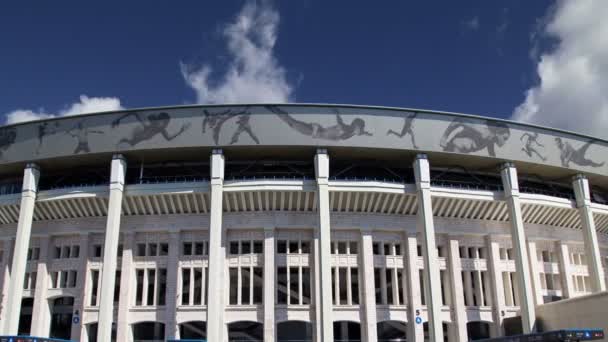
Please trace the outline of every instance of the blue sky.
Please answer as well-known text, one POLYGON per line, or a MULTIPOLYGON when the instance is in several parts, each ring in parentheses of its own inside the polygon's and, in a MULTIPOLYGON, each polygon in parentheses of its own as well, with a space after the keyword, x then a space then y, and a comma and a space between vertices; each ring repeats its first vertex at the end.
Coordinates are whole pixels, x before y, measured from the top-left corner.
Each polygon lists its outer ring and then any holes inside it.
MULTIPOLYGON (((563 97, 544 87, 543 81, 554 79, 555 72, 543 75, 543 57, 552 57, 563 63, 551 70, 563 70, 569 65, 559 53, 568 54, 568 49, 581 49, 575 35, 603 30, 602 19, 592 20, 584 12, 606 14, 606 2, 596 1, 580 10, 563 1, 419 1, 374 3, 366 1, 230 1, 127 1, 123 2, 29 1, 3 3, 0 9, 0 112, 4 117, 16 111, 29 113, 32 117, 72 114, 99 109, 130 108, 179 104, 231 102, 304 102, 345 103, 423 108, 518 119, 582 131, 594 128, 570 126, 568 114, 552 114, 552 110, 561 106, 551 99, 563 97)), ((606 96, 597 94, 594 118, 608 117, 606 96)), ((590 78, 605 70, 604 63, 598 62, 598 68, 589 68, 590 78)), ((589 60, 601 60, 602 51, 589 51, 589 60)), ((606 35, 599 35, 599 43, 605 41, 606 35)), ((560 84, 568 83, 565 75, 560 84)))

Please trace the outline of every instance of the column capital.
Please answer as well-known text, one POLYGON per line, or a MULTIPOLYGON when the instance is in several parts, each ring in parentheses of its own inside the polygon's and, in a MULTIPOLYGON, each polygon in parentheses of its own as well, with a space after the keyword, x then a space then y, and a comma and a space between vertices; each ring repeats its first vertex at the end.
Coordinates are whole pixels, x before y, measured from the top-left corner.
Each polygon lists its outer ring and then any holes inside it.
POLYGON ((220 181, 220 182, 224 180, 225 158, 221 149, 214 149, 211 154, 210 161, 210 175, 213 186, 214 181, 220 181))
POLYGON ((588 180, 586 176, 582 174, 578 174, 572 177, 572 184, 575 195, 575 199, 577 207, 585 206, 590 204, 591 200, 591 196, 589 184, 588 180))
POLYGON ((28 163, 24 170, 24 174, 22 186, 22 191, 23 195, 29 193, 33 193, 33 194, 37 193, 38 187, 38 183, 40 175, 40 169, 37 164, 32 163, 28 163))
POLYGON ((430 168, 428 158, 426 154, 418 154, 415 159, 414 163, 414 172, 416 183, 417 189, 430 189, 430 168))
POLYGON ((513 163, 508 162, 502 164, 501 169, 501 175, 503 187, 504 192, 506 197, 519 196, 519 190, 517 170, 513 163))
POLYGON ((326 149, 317 149, 317 152, 314 158, 315 171, 315 175, 317 179, 317 181, 322 180, 327 181, 329 177, 329 156, 326 149))
POLYGON ((126 157, 122 154, 117 153, 112 155, 112 160, 122 160, 126 162, 126 157))

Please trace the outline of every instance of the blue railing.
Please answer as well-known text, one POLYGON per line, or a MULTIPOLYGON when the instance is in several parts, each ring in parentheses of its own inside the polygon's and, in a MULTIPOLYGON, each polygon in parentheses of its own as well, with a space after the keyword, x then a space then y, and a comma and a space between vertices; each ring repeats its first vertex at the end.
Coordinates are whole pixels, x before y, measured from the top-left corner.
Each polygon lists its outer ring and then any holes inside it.
POLYGON ((42 337, 24 336, 0 336, 0 342, 76 342, 71 340, 59 339, 42 337))

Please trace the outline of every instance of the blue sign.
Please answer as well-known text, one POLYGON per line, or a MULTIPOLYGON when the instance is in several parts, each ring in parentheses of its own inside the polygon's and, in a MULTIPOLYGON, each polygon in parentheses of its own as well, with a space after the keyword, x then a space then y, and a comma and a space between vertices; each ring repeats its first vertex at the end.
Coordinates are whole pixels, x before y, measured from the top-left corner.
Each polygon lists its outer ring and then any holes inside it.
POLYGON ((422 322, 422 318, 420 317, 416 317, 415 321, 416 323, 417 324, 421 324, 422 322))
POLYGON ((74 316, 72 320, 73 322, 73 324, 79 324, 80 320, 79 316, 74 316))

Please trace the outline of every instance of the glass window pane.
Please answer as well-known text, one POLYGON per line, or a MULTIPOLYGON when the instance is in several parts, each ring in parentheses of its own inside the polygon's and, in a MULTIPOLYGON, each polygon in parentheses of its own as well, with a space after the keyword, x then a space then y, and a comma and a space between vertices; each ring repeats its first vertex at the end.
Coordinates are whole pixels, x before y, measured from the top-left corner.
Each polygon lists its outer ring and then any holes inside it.
POLYGON ((277 253, 282 254, 286 254, 287 252, 287 242, 284 240, 279 240, 277 243, 277 253))
POLYGON ((251 252, 251 241, 242 241, 241 244, 241 254, 250 254, 251 252))
POLYGON ((181 296, 182 300, 182 305, 189 305, 190 301, 190 269, 188 268, 183 268, 182 271, 182 292, 181 296))
POLYGON ((299 305, 299 272, 298 267, 291 267, 289 268, 290 278, 290 287, 289 291, 290 295, 290 304, 293 305, 299 305))
POLYGON ((380 243, 376 242, 374 243, 373 244, 373 254, 375 255, 379 255, 380 243))
POLYGON ((80 246, 78 245, 74 245, 73 247, 72 245, 71 257, 74 258, 78 258, 79 256, 80 246))
POLYGON ((287 304, 287 271, 286 267, 278 267, 277 270, 277 303, 280 304, 287 304))
POLYGON ((167 271, 165 268, 161 268, 160 270, 159 268, 158 280, 157 297, 157 301, 156 305, 163 306, 166 304, 166 293, 167 275, 167 271))
POLYGON ((393 296, 393 286, 392 269, 385 269, 386 281, 387 286, 386 290, 387 294, 387 301, 389 305, 391 305, 395 304, 393 296))
POLYGON ((301 253, 305 254, 309 254, 310 252, 310 241, 301 241, 301 253))
POLYGON ((229 299, 230 305, 236 305, 238 304, 237 300, 238 286, 238 272, 237 268, 231 267, 229 270, 229 284, 230 290, 229 299))
POLYGON ((113 301, 114 299, 114 303, 118 303, 120 298, 120 292, 121 274, 121 270, 116 270, 115 276, 115 280, 114 295, 113 301))
POLYGON ((332 285, 332 301, 334 304, 334 305, 338 304, 337 301, 336 286, 336 278, 335 276, 336 272, 336 268, 332 267, 331 271, 332 285))
POLYGON ((202 305, 202 268, 195 268, 194 271, 194 284, 193 303, 195 305, 202 305))
POLYGON ((192 253, 192 243, 183 243, 183 250, 182 254, 185 255, 191 255, 192 253))
POLYGON ((203 255, 203 249, 204 244, 202 242, 198 242, 196 243, 195 244, 195 255, 203 255))
POLYGON ((148 287, 147 294, 146 305, 155 305, 154 301, 155 285, 156 270, 154 269, 149 269, 147 270, 148 274, 148 278, 147 281, 148 281, 147 285, 148 287))
POLYGON ((350 242, 350 254, 358 254, 358 246, 357 242, 350 242))
POLYGON ((299 253, 298 248, 298 241, 292 241, 294 240, 290 241, 289 242, 289 253, 291 254, 295 254, 299 253))
POLYGON ((241 304, 244 305, 250 305, 250 276, 251 276, 249 267, 242 267, 241 270, 242 281, 241 288, 242 292, 241 293, 241 304))
POLYGON ((381 270, 380 268, 375 268, 374 270, 374 274, 375 294, 376 304, 383 304, 382 301, 382 297, 381 295, 382 291, 381 286, 382 286, 381 282, 381 278, 380 274, 381 270))
POLYGON ((254 267, 254 277, 253 281, 254 285, 253 294, 254 295, 253 299, 253 303, 256 304, 261 304, 263 300, 263 287, 264 283, 263 274, 263 268, 261 267, 254 267))
POLYGON ((338 254, 346 254, 346 242, 338 242, 338 254))
POLYGON ((142 257, 146 255, 146 245, 144 244, 138 244, 137 247, 137 256, 142 257))
POLYGON ((354 305, 359 304, 359 288, 358 269, 356 268, 351 268, 351 286, 352 304, 354 305))
POLYGON ((347 268, 342 268, 342 267, 338 269, 339 271, 339 282, 340 304, 342 305, 346 305, 348 304, 347 291, 347 278, 346 276, 347 268))
POLYGON ((64 246, 63 249, 63 253, 61 257, 62 258, 70 258, 70 246, 64 246))
POLYGON ((149 254, 147 255, 152 256, 156 256, 158 255, 157 250, 157 244, 153 243, 149 244, 148 243, 148 248, 149 254))
POLYGON ((401 250, 401 244, 397 243, 396 245, 395 243, 395 254, 399 256, 402 255, 401 250))
POLYGON ((256 254, 262 254, 263 252, 263 242, 259 240, 257 240, 253 242, 254 247, 253 248, 253 253, 256 254))
POLYGON ((168 254, 169 249, 169 245, 166 243, 162 243, 160 244, 159 255, 162 256, 167 256, 168 254))
POLYGON ((136 272, 136 305, 142 305, 143 292, 143 288, 144 270, 140 269, 139 268, 136 272))
POLYGON ((310 280, 311 282, 310 272, 310 268, 308 267, 302 267, 302 304, 310 304, 311 291, 310 280))
POLYGON ((386 243, 383 245, 384 249, 384 255, 388 255, 386 256, 392 255, 392 254, 390 250, 390 244, 386 243))
POLYGON ((92 306, 96 306, 97 304, 97 295, 98 287, 99 275, 99 271, 97 270, 92 270, 91 273, 91 286, 90 305, 92 306))
POLYGON ((230 242, 230 250, 229 248, 230 254, 234 255, 238 255, 239 253, 239 242, 237 241, 234 241, 230 242))

